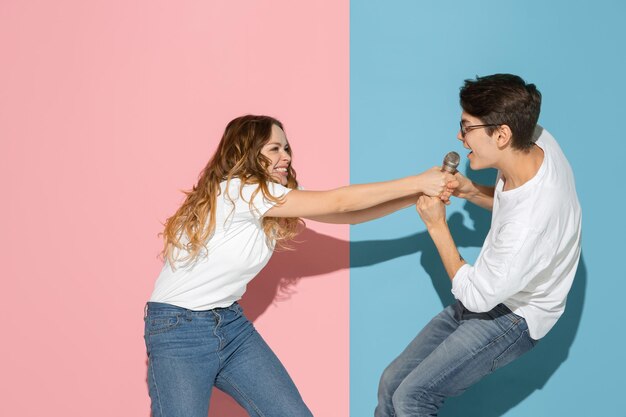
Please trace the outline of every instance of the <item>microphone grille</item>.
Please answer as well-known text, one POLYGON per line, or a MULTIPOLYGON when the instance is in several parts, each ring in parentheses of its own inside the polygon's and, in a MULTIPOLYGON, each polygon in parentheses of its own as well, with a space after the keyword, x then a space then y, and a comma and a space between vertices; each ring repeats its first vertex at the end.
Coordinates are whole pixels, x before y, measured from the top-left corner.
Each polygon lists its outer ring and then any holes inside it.
POLYGON ((448 153, 447 153, 445 157, 444 156, 443 167, 444 169, 452 173, 454 173, 460 162, 460 155, 456 152, 452 151, 448 153))

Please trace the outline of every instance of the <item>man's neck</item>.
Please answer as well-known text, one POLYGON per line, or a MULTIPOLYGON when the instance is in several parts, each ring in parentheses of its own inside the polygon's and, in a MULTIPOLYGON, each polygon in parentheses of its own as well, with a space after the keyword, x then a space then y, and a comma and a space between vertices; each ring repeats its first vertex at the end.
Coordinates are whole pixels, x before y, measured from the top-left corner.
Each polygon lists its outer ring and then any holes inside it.
POLYGON ((511 150, 505 154, 499 168, 505 182, 504 187, 504 191, 512 190, 521 186, 530 180, 536 175, 540 168, 544 158, 544 152, 539 146, 535 145, 527 152, 516 150, 511 150))

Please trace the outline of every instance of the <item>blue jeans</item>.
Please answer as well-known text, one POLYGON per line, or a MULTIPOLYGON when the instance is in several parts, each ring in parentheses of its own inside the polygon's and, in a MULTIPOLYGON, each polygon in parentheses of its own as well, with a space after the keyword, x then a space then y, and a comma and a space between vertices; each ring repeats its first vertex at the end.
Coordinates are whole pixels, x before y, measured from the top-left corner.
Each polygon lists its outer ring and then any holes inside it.
POLYGON ((475 313, 465 309, 461 302, 457 301, 435 316, 397 358, 384 371, 379 384, 378 403, 375 412, 375 417, 408 416, 415 417, 436 416, 445 398, 459 395, 472 385, 488 374, 509 363, 531 349, 537 342, 530 337, 526 321, 501 304, 486 313, 475 313))
POLYGON ((167 304, 148 302, 145 320, 145 338, 148 355, 148 381, 153 417, 207 417, 212 387, 217 387, 234 398, 252 416, 279 417, 312 416, 284 367, 244 315, 240 306, 236 303, 226 308, 219 308, 206 311, 194 311, 167 304))

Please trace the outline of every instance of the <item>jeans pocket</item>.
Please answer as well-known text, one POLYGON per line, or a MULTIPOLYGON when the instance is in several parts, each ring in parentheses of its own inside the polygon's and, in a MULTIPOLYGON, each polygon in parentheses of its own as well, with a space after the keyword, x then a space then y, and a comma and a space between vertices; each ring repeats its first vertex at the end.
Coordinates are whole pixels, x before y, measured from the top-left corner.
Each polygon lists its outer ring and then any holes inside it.
POLYGON ((530 338, 528 328, 520 333, 519 337, 499 355, 493 360, 492 367, 492 372, 508 364, 533 348, 535 344, 534 340, 530 338))
POLYGON ((147 335, 153 335, 163 333, 171 330, 178 326, 180 322, 180 315, 176 314, 178 315, 172 316, 162 316, 152 317, 148 316, 146 322, 146 329, 145 331, 147 335))

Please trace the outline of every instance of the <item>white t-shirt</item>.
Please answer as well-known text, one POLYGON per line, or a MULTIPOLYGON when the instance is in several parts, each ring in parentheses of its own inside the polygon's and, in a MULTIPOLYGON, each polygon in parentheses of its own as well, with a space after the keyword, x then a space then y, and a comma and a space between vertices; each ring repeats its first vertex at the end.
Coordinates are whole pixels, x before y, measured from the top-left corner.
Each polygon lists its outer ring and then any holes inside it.
MULTIPOLYGON (((236 178, 231 180, 227 189, 225 180, 220 185, 222 192, 216 199, 216 219, 215 230, 207 245, 208 251, 203 251, 193 264, 187 265, 178 261, 175 270, 166 262, 156 282, 150 301, 170 304, 193 310, 205 310, 222 307, 227 307, 242 297, 247 285, 268 262, 273 252, 273 242, 268 242, 262 227, 262 217, 275 203, 264 198, 263 193, 259 191, 250 205, 251 196, 258 187, 257 183, 243 186, 240 195, 241 180, 236 178)), ((271 196, 282 197, 292 190, 276 183, 267 183, 271 196)))
POLYGON ((522 186, 503 192, 504 181, 499 175, 496 183, 491 227, 474 266, 467 264, 462 266, 456 274, 452 283, 452 293, 472 312, 487 312, 501 302, 515 313, 525 318, 532 338, 539 339, 546 335, 564 311, 567 296, 575 275, 580 255, 581 211, 576 192, 572 170, 555 139, 545 130, 538 126, 536 143, 544 152, 544 159, 536 175, 522 186))

